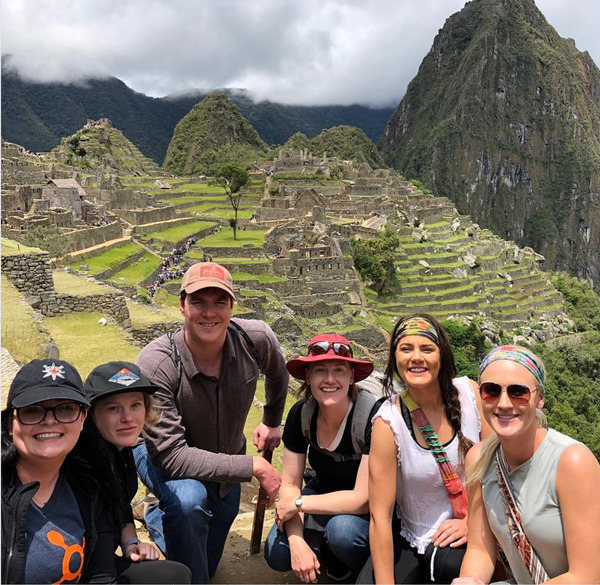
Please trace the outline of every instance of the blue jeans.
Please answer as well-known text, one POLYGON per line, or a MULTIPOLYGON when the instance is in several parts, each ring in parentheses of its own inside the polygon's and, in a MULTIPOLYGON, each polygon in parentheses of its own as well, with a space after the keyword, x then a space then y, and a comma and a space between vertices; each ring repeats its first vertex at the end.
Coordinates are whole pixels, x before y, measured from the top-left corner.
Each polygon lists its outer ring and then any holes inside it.
POLYGON ((168 479, 151 463, 145 444, 134 448, 134 457, 138 473, 142 481, 159 500, 159 505, 150 507, 146 512, 145 519, 150 536, 170 560, 175 560, 188 566, 192 573, 192 583, 208 583, 209 578, 215 573, 223 552, 229 530, 239 510, 241 489, 239 484, 222 499, 219 495, 219 483, 189 479, 168 479))
MULTIPOLYGON (((355 573, 359 572, 369 557, 369 515, 352 515, 348 514, 330 515, 313 515, 305 514, 304 539, 321 561, 321 554, 326 546, 331 554, 355 573), (311 526, 324 527, 324 531, 311 528, 311 526)), ((286 531, 279 531, 276 523, 271 529, 266 539, 264 549, 264 556, 269 566, 276 571, 286 572, 291 570, 291 557, 287 535, 286 531)), ((309 485, 302 490, 303 495, 317 494, 309 485)))

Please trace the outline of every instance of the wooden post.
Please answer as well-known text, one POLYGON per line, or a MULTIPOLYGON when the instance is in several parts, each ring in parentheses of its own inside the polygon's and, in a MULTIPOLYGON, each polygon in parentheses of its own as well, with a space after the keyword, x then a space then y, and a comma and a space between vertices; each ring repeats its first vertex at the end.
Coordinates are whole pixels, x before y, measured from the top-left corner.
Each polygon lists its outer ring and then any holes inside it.
MULTIPOLYGON (((257 554, 260 550, 265 512, 267 505, 267 493, 260 485, 259 487, 257 502, 253 522, 250 546, 250 554, 252 555, 257 554)), ((272 450, 265 449, 263 452, 263 456, 270 464, 272 459, 272 450)))

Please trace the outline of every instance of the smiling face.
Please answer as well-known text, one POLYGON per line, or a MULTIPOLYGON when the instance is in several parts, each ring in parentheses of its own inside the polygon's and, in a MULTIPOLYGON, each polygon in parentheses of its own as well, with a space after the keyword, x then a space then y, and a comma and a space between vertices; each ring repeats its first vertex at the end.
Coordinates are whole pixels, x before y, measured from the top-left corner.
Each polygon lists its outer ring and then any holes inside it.
POLYGON ((180 309, 185 319, 185 338, 188 345, 220 343, 224 343, 228 326, 233 312, 233 304, 231 296, 226 292, 217 288, 206 288, 187 295, 184 302, 180 302, 180 309))
POLYGON ((314 399, 322 406, 330 406, 344 402, 346 404, 350 402, 349 389, 354 380, 354 373, 352 368, 348 362, 341 360, 324 360, 308 365, 306 372, 306 382, 310 387, 311 393, 314 399))
POLYGON ((500 440, 523 437, 524 433, 534 432, 537 427, 536 414, 536 408, 542 408, 544 404, 544 397, 537 388, 536 380, 533 374, 519 363, 508 360, 497 360, 489 364, 481 374, 480 383, 493 382, 502 386, 502 392, 497 400, 491 401, 482 400, 482 408, 484 416, 500 440), (511 400, 505 388, 512 384, 523 384, 529 387, 532 391, 529 401, 517 400, 511 400))
MULTIPOLYGON (((16 411, 13 414, 11 435, 20 459, 32 463, 55 460, 59 466, 75 445, 81 432, 87 412, 83 409, 76 421, 69 423, 62 423, 57 421, 53 413, 47 412, 43 422, 31 425, 21 424, 16 411)), ((61 399, 43 401, 37 404, 46 407, 54 407, 67 404, 72 407, 80 405, 71 401, 61 399)), ((24 410, 29 407, 23 407, 19 410, 24 410)))
POLYGON ((143 392, 127 392, 111 395, 94 401, 91 414, 101 436, 120 450, 133 445, 143 430, 146 413, 143 392))
POLYGON ((408 388, 415 387, 424 387, 437 382, 441 366, 441 355, 439 347, 431 340, 427 337, 420 335, 407 335, 399 340, 395 352, 396 366, 398 373, 408 388))

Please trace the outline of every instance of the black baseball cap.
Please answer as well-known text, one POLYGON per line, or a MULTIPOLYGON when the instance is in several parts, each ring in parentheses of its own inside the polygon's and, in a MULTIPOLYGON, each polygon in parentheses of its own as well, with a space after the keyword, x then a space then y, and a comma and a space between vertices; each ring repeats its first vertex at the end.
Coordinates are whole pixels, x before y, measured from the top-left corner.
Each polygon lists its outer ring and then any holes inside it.
POLYGON ((134 363, 123 361, 113 361, 101 365, 94 368, 87 378, 84 387, 87 398, 92 402, 100 398, 119 393, 134 392, 143 392, 152 394, 159 388, 150 382, 141 372, 138 366, 134 363))
POLYGON ((11 384, 7 400, 7 406, 18 408, 48 400, 63 399, 72 400, 84 405, 91 405, 86 397, 81 377, 77 370, 69 363, 61 360, 49 359, 40 360, 36 359, 22 367, 16 375, 11 384))

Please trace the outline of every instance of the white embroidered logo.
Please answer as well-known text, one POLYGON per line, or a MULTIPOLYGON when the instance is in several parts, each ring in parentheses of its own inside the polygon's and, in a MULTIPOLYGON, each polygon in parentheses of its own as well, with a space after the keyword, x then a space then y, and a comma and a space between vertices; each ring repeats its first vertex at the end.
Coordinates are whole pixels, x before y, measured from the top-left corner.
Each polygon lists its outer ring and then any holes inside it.
POLYGON ((64 366, 61 365, 57 366, 53 363, 51 366, 45 365, 41 366, 43 367, 44 374, 43 378, 52 377, 52 381, 56 381, 57 377, 60 378, 64 378, 64 366))

